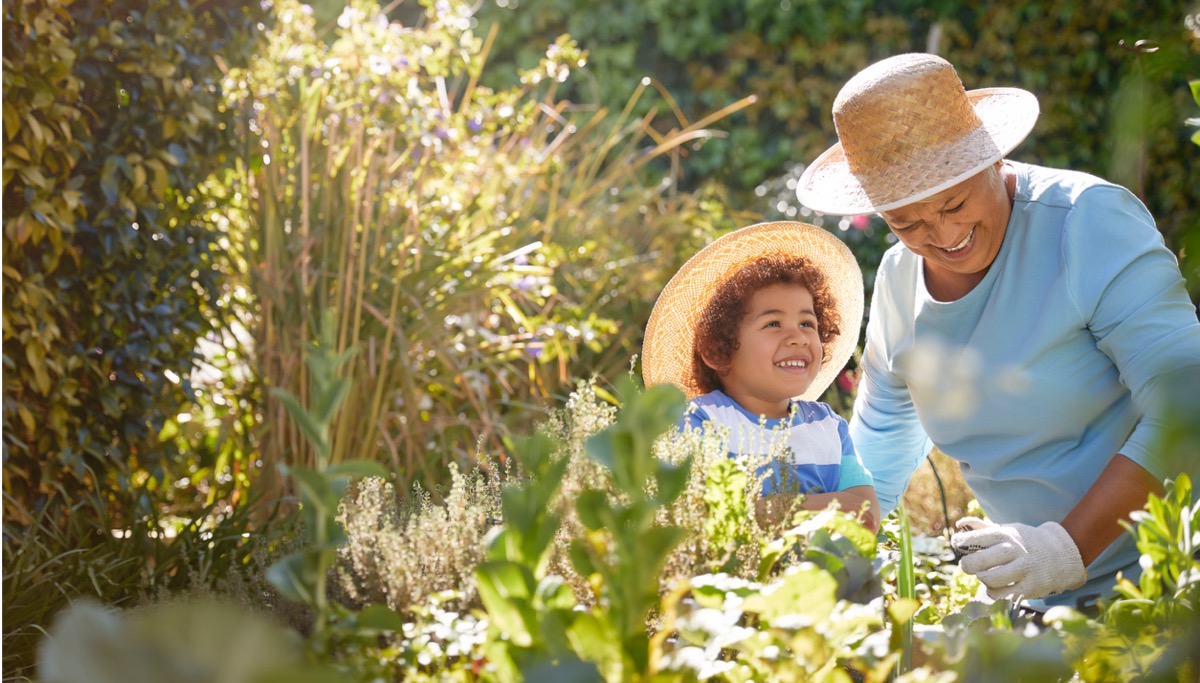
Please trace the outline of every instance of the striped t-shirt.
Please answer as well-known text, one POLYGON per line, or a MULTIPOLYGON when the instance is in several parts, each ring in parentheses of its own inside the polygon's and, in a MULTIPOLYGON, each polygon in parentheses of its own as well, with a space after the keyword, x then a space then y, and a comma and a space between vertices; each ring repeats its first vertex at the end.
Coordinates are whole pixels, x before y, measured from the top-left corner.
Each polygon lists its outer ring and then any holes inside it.
POLYGON ((856 486, 873 485, 873 481, 854 448, 849 436, 847 422, 823 402, 794 401, 792 415, 785 418, 767 418, 750 413, 720 390, 694 398, 680 424, 680 428, 701 429, 707 422, 728 430, 729 457, 745 459, 755 464, 756 475, 763 480, 763 496, 778 493, 815 493, 841 491, 856 486))

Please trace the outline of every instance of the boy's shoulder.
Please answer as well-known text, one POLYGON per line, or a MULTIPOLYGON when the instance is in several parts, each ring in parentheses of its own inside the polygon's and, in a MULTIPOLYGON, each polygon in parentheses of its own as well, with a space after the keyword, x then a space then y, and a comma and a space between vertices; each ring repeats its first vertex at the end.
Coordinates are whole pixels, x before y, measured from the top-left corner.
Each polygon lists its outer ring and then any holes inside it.
MULTIPOLYGON (((720 421, 742 419, 754 423, 760 422, 759 418, 751 414, 733 399, 718 389, 691 399, 692 413, 699 412, 708 418, 720 421)), ((843 420, 826 402, 794 400, 793 404, 797 407, 796 415, 801 419, 789 422, 793 425, 825 421, 829 419, 843 420)), ((768 425, 778 423, 781 419, 766 419, 768 425)))
POLYGON ((796 400, 792 402, 798 405, 800 414, 805 414, 810 415, 812 419, 821 419, 839 416, 829 404, 819 401, 810 401, 796 400))

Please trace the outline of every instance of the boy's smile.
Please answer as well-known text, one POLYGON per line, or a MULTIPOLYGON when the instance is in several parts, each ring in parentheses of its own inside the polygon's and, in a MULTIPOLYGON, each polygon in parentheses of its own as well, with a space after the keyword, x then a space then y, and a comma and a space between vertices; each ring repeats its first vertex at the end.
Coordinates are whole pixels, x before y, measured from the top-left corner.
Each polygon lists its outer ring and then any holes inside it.
POLYGON ((790 399, 804 393, 819 371, 823 353, 812 295, 807 288, 800 285, 775 284, 760 289, 752 295, 737 334, 738 346, 728 367, 721 375, 725 393, 750 412, 773 418, 787 417, 790 399))

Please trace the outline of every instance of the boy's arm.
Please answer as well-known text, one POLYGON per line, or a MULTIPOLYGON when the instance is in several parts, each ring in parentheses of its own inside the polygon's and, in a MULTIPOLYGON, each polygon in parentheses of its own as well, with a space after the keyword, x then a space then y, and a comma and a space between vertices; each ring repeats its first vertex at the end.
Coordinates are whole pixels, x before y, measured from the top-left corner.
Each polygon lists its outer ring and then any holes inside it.
MULTIPOLYGON (((874 488, 870 486, 856 486, 838 492, 805 494, 799 507, 808 510, 823 510, 834 500, 838 501, 840 509, 857 514, 860 523, 874 534, 879 532, 880 507, 874 488)), ((756 508, 756 519, 760 527, 767 528, 775 527, 787 520, 796 505, 797 494, 777 494, 758 498, 756 508)))
POLYGON ((862 525, 873 533, 879 533, 880 506, 877 495, 872 486, 854 486, 841 491, 826 493, 815 493, 805 495, 800 508, 810 510, 821 510, 826 508, 832 500, 836 500, 843 511, 856 513, 862 525))

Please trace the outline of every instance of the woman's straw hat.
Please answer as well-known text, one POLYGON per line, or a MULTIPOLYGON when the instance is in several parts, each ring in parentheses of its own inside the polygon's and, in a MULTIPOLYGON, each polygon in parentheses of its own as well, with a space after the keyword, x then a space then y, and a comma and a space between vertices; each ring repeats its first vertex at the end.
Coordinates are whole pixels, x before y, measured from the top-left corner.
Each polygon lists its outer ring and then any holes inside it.
POLYGON ((1040 112, 1035 95, 1017 88, 991 88, 966 91, 952 65, 934 54, 902 54, 873 64, 850 79, 839 92, 832 109, 839 142, 816 159, 804 172, 796 189, 800 202, 813 210, 832 215, 862 214, 890 210, 932 196, 969 178, 1005 156, 1029 134, 1040 112))
POLYGON ((845 365, 856 348, 863 314, 863 281, 861 271, 852 253, 844 243, 828 231, 806 223, 790 222, 770 222, 750 226, 727 234, 713 241, 685 263, 665 287, 657 300, 647 325, 642 353, 642 373, 646 387, 669 382, 683 390, 690 400, 703 392, 693 383, 692 368, 696 323, 721 283, 757 257, 774 254, 807 258, 825 276, 834 300, 840 331, 828 346, 829 350, 816 377, 800 400, 817 400, 845 365))

